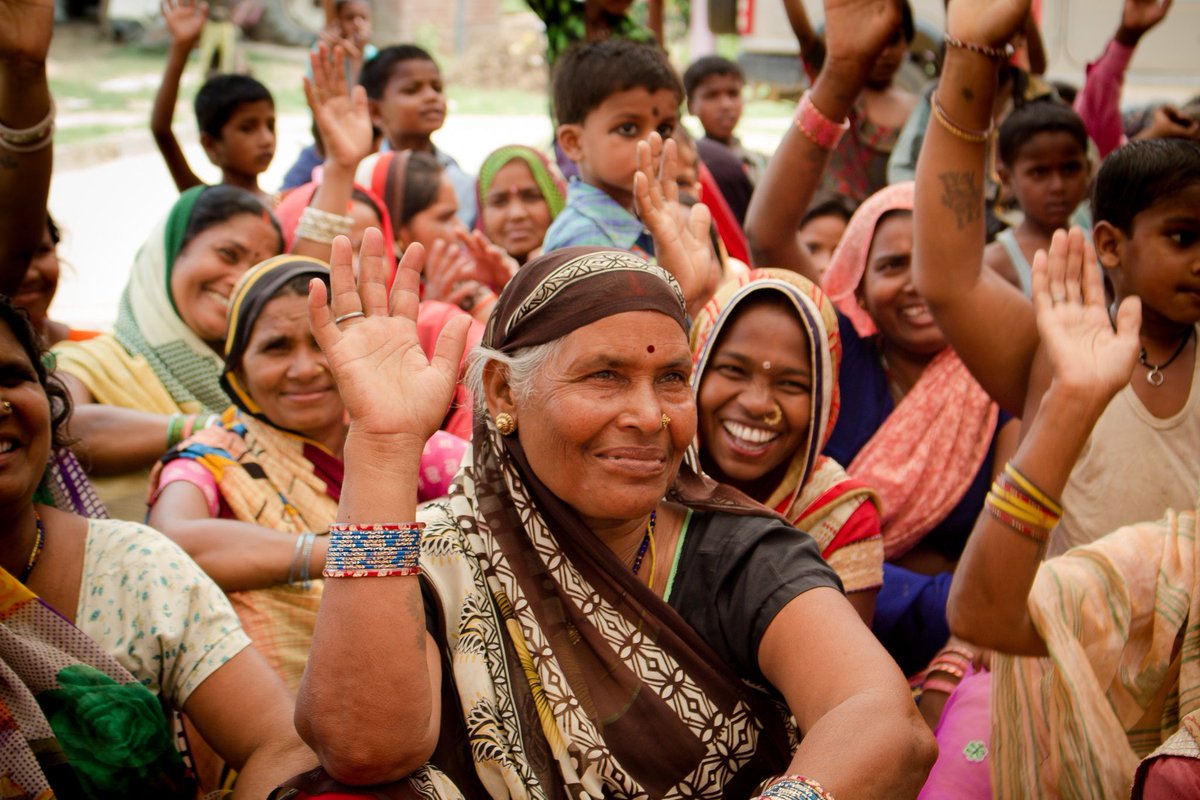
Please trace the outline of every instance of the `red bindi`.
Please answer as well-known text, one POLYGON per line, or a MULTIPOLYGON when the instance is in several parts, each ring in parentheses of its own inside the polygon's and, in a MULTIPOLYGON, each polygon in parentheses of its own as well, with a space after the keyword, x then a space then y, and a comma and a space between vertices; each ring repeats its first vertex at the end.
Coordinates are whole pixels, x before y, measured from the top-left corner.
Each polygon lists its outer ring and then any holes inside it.
POLYGON ((655 352, 655 348, 654 345, 648 345, 647 348, 647 352, 651 354, 655 352))

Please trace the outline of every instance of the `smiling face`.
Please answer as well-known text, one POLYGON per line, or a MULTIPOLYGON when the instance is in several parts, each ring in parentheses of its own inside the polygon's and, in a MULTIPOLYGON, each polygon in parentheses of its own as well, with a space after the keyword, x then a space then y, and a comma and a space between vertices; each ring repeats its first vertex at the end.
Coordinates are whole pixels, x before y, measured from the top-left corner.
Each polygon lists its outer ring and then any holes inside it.
POLYGON ((41 384, 29 355, 6 324, 0 323, 0 399, 12 405, 11 413, 0 412, 0 505, 10 507, 28 502, 40 482, 49 458, 51 443, 50 405, 46 392, 41 384))
POLYGON ((201 339, 215 346, 224 340, 229 297, 238 278, 253 265, 278 253, 279 239, 277 231, 263 214, 239 214, 204 230, 190 241, 177 256, 170 278, 170 291, 180 317, 201 339))
POLYGON ((727 143, 731 141, 743 109, 742 91, 744 84, 743 79, 736 75, 712 74, 702 80, 694 89, 688 103, 690 112, 699 119, 707 136, 720 142, 727 143))
POLYGON ((1099 222, 1094 233, 1098 255, 1113 283, 1118 300, 1135 294, 1142 299, 1144 317, 1152 314, 1178 325, 1191 325, 1200 320, 1200 184, 1193 183, 1176 195, 1162 199, 1133 217, 1131 234, 1127 235, 1105 222, 1099 222))
POLYGON ((222 128, 220 139, 213 139, 204 134, 201 138, 211 161, 223 169, 243 177, 254 178, 269 167, 274 155, 276 146, 276 113, 274 103, 269 100, 258 100, 240 104, 222 128))
POLYGON ((442 127, 446 116, 446 99, 440 70, 434 62, 421 58, 396 62, 379 101, 370 101, 373 122, 396 149, 403 149, 406 137, 426 138, 442 127))
POLYGON ((411 217, 398 231, 398 243, 402 249, 413 243, 421 243, 427 250, 435 241, 442 240, 454 245, 458 240, 455 232, 463 228, 457 216, 458 206, 457 198, 448 174, 443 171, 439 179, 439 187, 437 196, 432 204, 411 217))
POLYGON ((286 293, 274 297, 263 307, 248 341, 238 374, 239 380, 266 417, 277 427, 299 433, 321 443, 340 441, 344 424, 344 407, 324 356, 313 337, 308 323, 307 297, 286 293))
POLYGON ((582 124, 566 124, 559 127, 559 141, 569 158, 577 164, 583 181, 603 190, 625 208, 632 208, 633 179, 637 166, 637 145, 656 131, 665 139, 669 138, 677 125, 679 99, 673 90, 661 89, 653 92, 638 87, 612 94, 588 113, 582 124))
POLYGON ((493 415, 504 409, 512 412, 519 424, 517 433, 534 473, 559 497, 576 510, 593 530, 642 518, 655 508, 674 479, 685 451, 695 433, 696 411, 689 385, 691 359, 685 334, 675 321, 655 311, 639 311, 616 314, 578 329, 562 339, 558 348, 534 377, 528 398, 512 400, 505 385, 488 384, 488 404, 493 415), (672 420, 665 430, 660 422, 664 413, 672 420))
POLYGON ((811 424, 812 404, 812 378, 808 339, 794 310, 778 303, 749 301, 723 329, 719 342, 710 355, 698 392, 699 427, 702 461, 706 471, 718 480, 732 485, 764 502, 782 478, 795 453, 805 445, 811 424))
POLYGON ((1090 177, 1086 152, 1074 136, 1066 131, 1044 131, 1031 137, 1019 150, 1011 168, 1001 168, 1000 176, 1015 197, 1025 215, 1046 230, 1066 228, 1076 207, 1086 198, 1090 177))
POLYGON ((43 238, 36 251, 23 280, 12 299, 14 304, 26 310, 35 328, 41 330, 47 319, 48 308, 56 292, 60 274, 60 266, 54 241, 47 226, 43 233, 43 238))
POLYGON ((913 241, 912 212, 898 211, 885 214, 877 226, 868 254, 865 272, 859 288, 859 302, 872 318, 886 345, 897 348, 915 356, 931 356, 945 348, 946 342, 928 307, 918 294, 912 281, 911 268, 913 241))
POLYGON ((527 163, 519 158, 514 158, 498 170, 484 199, 483 216, 484 231, 488 238, 518 260, 524 259, 533 250, 540 247, 551 221, 550 208, 527 163))

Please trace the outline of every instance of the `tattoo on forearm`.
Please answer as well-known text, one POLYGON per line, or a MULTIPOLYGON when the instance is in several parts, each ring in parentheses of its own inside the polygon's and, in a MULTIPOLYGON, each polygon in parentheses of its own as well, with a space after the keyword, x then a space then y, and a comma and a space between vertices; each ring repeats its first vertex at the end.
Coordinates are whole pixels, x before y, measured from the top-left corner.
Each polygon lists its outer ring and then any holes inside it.
POLYGON ((969 224, 981 218, 983 198, 977 174, 972 171, 962 171, 960 172, 944 172, 938 175, 943 187, 942 205, 955 213, 957 229, 962 230, 969 224))

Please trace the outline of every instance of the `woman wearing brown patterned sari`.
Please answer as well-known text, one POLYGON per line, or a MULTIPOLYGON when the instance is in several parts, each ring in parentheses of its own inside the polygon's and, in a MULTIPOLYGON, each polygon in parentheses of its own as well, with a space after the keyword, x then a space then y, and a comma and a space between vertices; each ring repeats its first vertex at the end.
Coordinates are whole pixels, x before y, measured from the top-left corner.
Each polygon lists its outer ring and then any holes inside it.
MULTIPOLYGON (((898 670, 859 619, 810 538, 738 492, 680 468, 696 426, 684 300, 701 272, 671 260, 680 279, 627 253, 576 247, 557 251, 525 265, 500 296, 472 369, 477 401, 472 447, 446 501, 422 511, 423 531, 411 531, 420 448, 441 418, 455 382, 465 328, 453 320, 430 363, 415 346, 419 249, 407 252, 389 302, 384 288, 378 235, 366 238, 356 287, 347 241, 334 248, 331 306, 321 285, 310 296, 310 319, 353 420, 345 449, 346 476, 328 561, 346 570, 328 580, 297 709, 297 725, 332 777, 349 784, 372 784, 409 777, 410 785, 446 797, 752 797, 913 797, 922 783, 934 751, 898 670), (360 546, 387 523, 400 524, 392 549, 360 546)), ((311 775, 305 792, 321 792, 311 775)))

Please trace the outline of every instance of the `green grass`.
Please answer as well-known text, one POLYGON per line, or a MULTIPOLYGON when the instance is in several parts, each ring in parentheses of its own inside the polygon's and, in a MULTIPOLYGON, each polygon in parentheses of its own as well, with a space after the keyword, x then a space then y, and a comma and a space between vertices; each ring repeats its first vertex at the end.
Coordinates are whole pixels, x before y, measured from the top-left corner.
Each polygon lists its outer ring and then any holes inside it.
POLYGON ((56 146, 70 145, 83 141, 88 141, 120 132, 128 129, 128 126, 111 124, 95 124, 61 128, 56 129, 54 137, 56 146))

